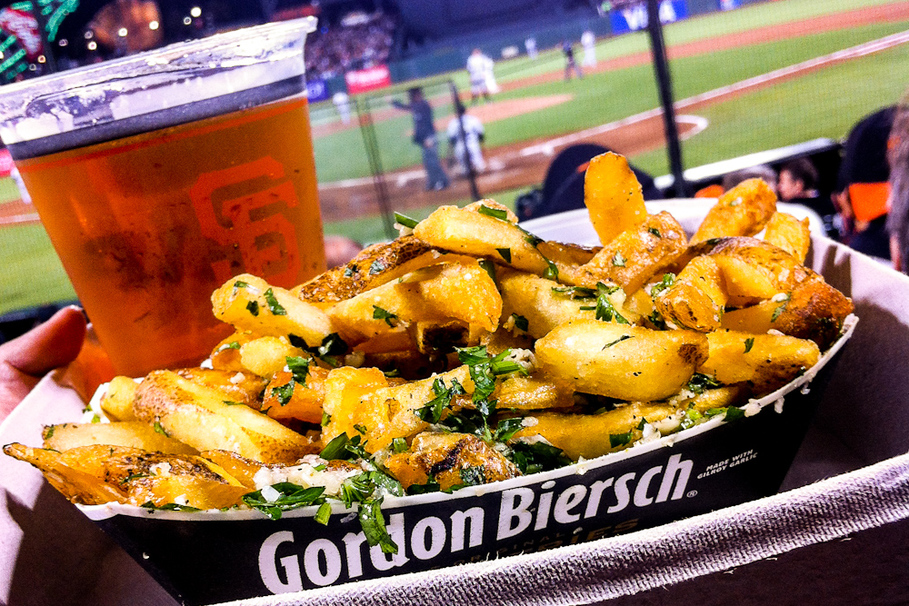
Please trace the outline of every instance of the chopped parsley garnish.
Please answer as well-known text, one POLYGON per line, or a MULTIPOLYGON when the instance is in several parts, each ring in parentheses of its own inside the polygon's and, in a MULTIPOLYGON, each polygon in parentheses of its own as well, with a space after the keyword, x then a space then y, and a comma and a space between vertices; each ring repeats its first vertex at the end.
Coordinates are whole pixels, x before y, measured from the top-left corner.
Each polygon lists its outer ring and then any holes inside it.
POLYGON ((571 464, 571 460, 565 455, 561 449, 543 442, 538 442, 531 444, 523 442, 518 442, 512 445, 512 450, 509 457, 524 475, 560 468, 571 464))
POLYGON ((345 278, 349 278, 353 276, 356 272, 356 266, 347 266, 344 270, 343 275, 345 278))
POLYGON ((341 362, 337 357, 345 354, 349 351, 349 347, 345 341, 336 333, 332 333, 325 337, 319 346, 310 348, 306 345, 305 341, 294 335, 289 335, 289 339, 292 345, 305 349, 321 360, 334 367, 340 366, 341 362))
POLYGON ((238 341, 231 341, 231 342, 223 344, 217 349, 216 353, 231 349, 238 350, 240 349, 240 345, 238 341))
POLYGON ((274 387, 270 390, 270 394, 277 399, 278 402, 282 407, 287 405, 291 401, 295 386, 295 382, 292 377, 289 382, 280 386, 274 387))
POLYGON ((322 427, 329 425, 331 421, 331 415, 324 411, 323 410, 322 416, 321 423, 320 423, 322 427))
POLYGON ((131 482, 132 480, 139 479, 147 477, 151 477, 151 474, 143 473, 137 473, 133 474, 130 474, 123 478, 120 482, 121 485, 131 482))
POLYGON ((522 331, 527 332, 529 325, 527 318, 516 313, 512 313, 511 318, 513 319, 513 323, 515 327, 522 331))
POLYGON ((273 520, 279 520, 282 516, 283 512, 305 506, 317 504, 324 502, 323 494, 326 487, 321 486, 305 488, 288 482, 281 482, 271 486, 279 495, 273 500, 268 500, 262 496, 262 489, 242 496, 242 500, 247 506, 260 511, 273 520))
POLYGON ((236 282, 235 280, 234 285, 233 284, 234 289, 239 289, 248 288, 249 286, 248 282, 237 280, 236 282))
POLYGON ((593 289, 585 287, 573 286, 569 286, 565 287, 553 287, 552 292, 559 294, 566 295, 572 299, 591 299, 596 297, 596 291, 593 289))
POLYGON ((383 553, 390 554, 394 554, 398 552, 398 547, 387 531, 383 515, 381 509, 382 497, 372 499, 368 499, 360 503, 358 509, 358 518, 365 535, 367 542, 370 547, 379 545, 383 553))
POLYGON ((495 282, 496 280, 495 264, 491 260, 487 259, 480 259, 478 263, 481 268, 484 269, 491 279, 495 282))
POLYGON ((288 368, 292 374, 294 381, 303 386, 305 386, 311 360, 310 359, 297 356, 286 356, 285 360, 288 368))
POLYGON ((354 424, 354 429, 361 434, 365 435, 368 431, 366 427, 361 424, 354 424))
POLYGON ((274 315, 287 316, 287 311, 282 305, 280 305, 275 296, 273 290, 270 288, 264 292, 264 296, 270 312, 274 315))
POLYGON ((662 238, 661 234, 657 228, 651 227, 647 229, 651 234, 658 238, 662 238))
POLYGON ((754 337, 750 337, 746 339, 744 343, 745 347, 744 352, 746 353, 750 352, 754 344, 754 337))
POLYGON ((547 269, 543 271, 542 277, 549 280, 556 281, 558 278, 559 272, 558 268, 555 263, 545 257, 544 258, 547 264, 547 269))
POLYGON ((708 375, 701 373, 694 373, 686 386, 687 389, 699 395, 705 392, 705 390, 718 388, 724 385, 708 375))
POLYGON ((683 414, 680 426, 683 430, 694 426, 703 419, 703 415, 695 409, 686 409, 683 414))
POLYGON ((444 378, 436 378, 433 382, 432 388, 436 397, 424 406, 416 410, 415 413, 419 418, 428 423, 437 423, 441 420, 444 410, 450 406, 452 399, 456 396, 466 393, 461 384, 456 379, 452 379, 451 383, 451 387, 445 388, 444 378))
POLYGON ((377 259, 373 261, 370 267, 369 272, 370 275, 374 275, 380 273, 386 269, 387 269, 387 265, 385 261, 381 259, 377 259))
POLYGON ((373 312, 373 319, 377 319, 384 320, 388 326, 393 328, 398 325, 397 319, 398 319, 397 315, 373 304, 374 311, 373 312))
POLYGON ((485 205, 480 205, 478 209, 479 214, 490 216, 500 220, 507 221, 508 219, 508 212, 503 209, 498 209, 489 207, 485 205))
POLYGON ((139 506, 150 511, 165 511, 188 512, 197 512, 202 510, 191 506, 174 503, 169 503, 159 506, 157 506, 153 501, 148 501, 139 506))
POLYGON ((609 438, 610 442, 610 447, 615 448, 627 445, 631 440, 632 436, 632 432, 630 430, 629 432, 618 434, 610 434, 609 438))
POLYGON ((523 425, 523 418, 519 417, 511 417, 499 421, 497 425, 494 437, 495 441, 505 442, 511 439, 516 433, 522 429, 523 425))
POLYGON ((405 227, 412 229, 418 224, 418 221, 408 216, 395 212, 394 214, 394 218, 397 223, 405 227))
POLYGON ((602 351, 617 344, 625 340, 631 339, 634 337, 631 335, 623 335, 615 340, 610 342, 603 346, 602 351))
POLYGON ((236 406, 243 405, 243 403, 229 400, 222 400, 222 403, 228 406, 236 406))
POLYGON ((323 525, 327 525, 330 519, 331 514, 332 510, 330 503, 326 502, 321 504, 314 518, 316 522, 323 525))
POLYGON ((612 265, 619 267, 626 267, 626 260, 619 251, 614 256, 612 260, 612 265))
POLYGON ((770 321, 775 322, 785 310, 788 305, 791 295, 786 294, 782 304, 777 307, 772 314, 770 321))
POLYGON ((506 263, 511 263, 512 258, 511 249, 509 248, 496 248, 496 250, 506 263))
POLYGON ((258 302, 254 300, 247 301, 246 309, 254 316, 259 316, 259 306, 258 302))
POLYGON ((650 292, 651 296, 654 300, 664 291, 670 288, 675 282, 676 276, 671 273, 665 273, 661 281, 653 285, 650 292))
POLYGON ((408 447, 405 439, 401 437, 393 439, 391 444, 393 452, 399 454, 407 451, 408 447))
POLYGON ((744 411, 740 408, 735 406, 731 406, 726 409, 725 413, 724 420, 728 422, 746 417, 744 411))
POLYGON ((155 420, 153 427, 155 432, 165 436, 166 437, 170 437, 166 430, 165 429, 158 420, 155 420))
POLYGON ((579 308, 582 310, 596 310, 595 319, 603 321, 614 321, 619 324, 629 324, 631 323, 618 312, 612 302, 608 297, 619 290, 619 286, 608 286, 600 281, 597 285, 597 293, 598 293, 596 306, 583 306, 579 308))

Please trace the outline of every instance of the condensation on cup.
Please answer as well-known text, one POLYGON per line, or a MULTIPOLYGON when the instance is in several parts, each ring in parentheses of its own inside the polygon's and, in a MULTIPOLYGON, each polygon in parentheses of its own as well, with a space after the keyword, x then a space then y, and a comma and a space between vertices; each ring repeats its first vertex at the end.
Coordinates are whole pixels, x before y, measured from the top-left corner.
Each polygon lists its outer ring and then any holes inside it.
POLYGON ((0 135, 11 153, 63 265, 117 373, 138 376, 156 368, 198 364, 230 330, 212 316, 210 294, 233 275, 249 272, 288 289, 326 269, 306 91, 303 52, 306 35, 315 29, 314 17, 239 30, 0 88, 0 135))

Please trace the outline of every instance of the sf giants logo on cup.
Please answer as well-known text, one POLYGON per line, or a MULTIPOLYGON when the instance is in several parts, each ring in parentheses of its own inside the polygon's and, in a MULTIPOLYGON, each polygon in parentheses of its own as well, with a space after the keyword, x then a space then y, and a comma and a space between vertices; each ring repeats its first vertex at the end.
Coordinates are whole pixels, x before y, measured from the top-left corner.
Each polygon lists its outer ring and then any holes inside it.
POLYGON ((286 216, 286 211, 297 206, 299 202, 292 182, 286 178, 283 164, 267 157, 241 165, 202 174, 190 190, 190 196, 204 236, 220 245, 220 258, 213 254, 212 267, 219 281, 225 281, 238 273, 250 273, 267 279, 277 284, 293 284, 296 278, 299 255, 294 224, 286 216))

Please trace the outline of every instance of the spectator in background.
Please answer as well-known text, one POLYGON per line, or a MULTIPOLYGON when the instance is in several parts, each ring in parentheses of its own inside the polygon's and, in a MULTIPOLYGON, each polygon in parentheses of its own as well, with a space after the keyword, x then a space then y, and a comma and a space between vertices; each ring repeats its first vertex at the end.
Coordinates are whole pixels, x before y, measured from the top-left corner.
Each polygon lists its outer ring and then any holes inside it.
POLYGON ((896 112, 889 142, 890 180, 891 189, 889 203, 889 214, 886 225, 889 236, 890 250, 894 268, 905 273, 909 273, 909 94, 906 95, 896 112))
POLYGON ((399 109, 407 110, 411 113, 413 121, 413 142, 421 148, 422 158, 427 180, 426 185, 426 190, 441 190, 447 188, 451 183, 441 164, 438 153, 438 141, 433 119, 433 112, 431 106, 424 97, 422 89, 418 87, 413 87, 408 90, 409 103, 406 104, 396 100, 391 100, 391 105, 399 109))
POLYGON ((485 137, 485 131, 482 123, 478 118, 465 112, 460 118, 456 115, 449 123, 447 127, 447 136, 452 154, 457 161, 460 174, 469 174, 468 159, 472 168, 478 173, 486 170, 486 164, 482 151, 481 145, 485 137))
POLYGON ((586 29, 581 36, 581 42, 584 52, 583 66, 588 67, 594 67, 597 65, 596 52, 596 38, 592 31, 586 29))
POLYGON ((326 258, 326 264, 329 269, 344 265, 356 256, 363 248, 361 244, 348 237, 337 235, 325 235, 324 243, 326 258))
POLYGON ((833 225, 833 220, 836 210, 831 201, 825 198, 820 197, 817 188, 819 177, 817 169, 809 158, 797 158, 782 166, 779 173, 778 190, 779 199, 785 202, 800 204, 812 209, 821 217, 824 223, 825 232, 832 237, 837 233, 833 225))
POLYGON ((857 251, 880 258, 890 259, 890 244, 886 228, 890 170, 887 155, 888 142, 897 106, 890 106, 872 113, 860 120, 849 133, 846 142, 836 190, 832 197, 840 216, 839 230, 843 241, 857 251))
POLYGON ((580 66, 576 62, 572 43, 568 40, 564 40, 561 44, 561 49, 565 57, 566 62, 565 67, 565 80, 570 81, 572 72, 576 73, 577 77, 582 80, 583 76, 583 73, 580 66))

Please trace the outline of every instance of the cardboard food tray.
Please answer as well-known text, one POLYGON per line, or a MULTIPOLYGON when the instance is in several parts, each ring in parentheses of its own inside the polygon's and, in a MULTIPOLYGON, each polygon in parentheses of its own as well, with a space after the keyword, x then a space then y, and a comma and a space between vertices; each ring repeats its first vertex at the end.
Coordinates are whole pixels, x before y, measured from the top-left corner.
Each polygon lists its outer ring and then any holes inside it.
MULTIPOLYGON (((810 416, 810 407, 787 400, 779 415, 772 405, 742 423, 716 427, 703 436, 704 426, 669 448, 649 447, 613 456, 605 467, 597 463, 480 488, 480 494, 460 493, 436 502, 433 497, 420 497, 426 512, 418 516, 409 504, 388 503, 387 514, 405 530, 403 557, 397 562, 360 551, 361 579, 378 563, 379 573, 399 574, 425 566, 438 548, 438 556, 454 545, 459 560, 481 559, 542 548, 555 548, 541 553, 509 557, 426 573, 417 573, 276 597, 254 599, 249 603, 333 603, 353 601, 360 603, 387 603, 406 596, 424 595, 423 603, 433 603, 438 587, 455 596, 454 602, 488 602, 508 591, 510 603, 531 603, 542 579, 564 589, 547 589, 548 603, 585 603, 692 577, 692 571, 666 569, 666 553, 654 552, 647 539, 668 529, 681 539, 674 552, 697 547, 707 532, 734 532, 721 522, 729 516, 745 516, 753 535, 783 533, 786 521, 766 514, 765 499, 650 530, 612 538, 599 538, 749 500, 775 491, 810 416), (495 548, 483 555, 470 532, 470 519, 462 512, 483 501, 482 546, 498 538, 495 548), (613 507, 612 515, 583 518, 589 504, 578 500, 582 491, 589 498, 594 482, 600 482, 604 510, 613 507), (731 432, 753 426, 751 442, 731 432), (625 581, 602 585, 603 575, 620 578, 625 570, 625 581), (453 530, 456 518, 467 533, 458 538, 453 530), (782 436, 781 427, 791 427, 796 436, 782 436), (627 558, 640 561, 629 568, 627 558), (765 474, 765 466, 779 473, 765 474), (482 582, 471 579, 482 572, 482 582), (518 580, 523 588, 514 592, 518 580)), ((266 530, 249 531, 273 537, 263 561, 261 535, 252 558, 233 568, 226 584, 236 590, 241 578, 262 577, 262 571, 273 574, 270 581, 276 589, 293 589, 299 571, 301 584, 312 580, 306 566, 307 551, 319 564, 316 579, 323 582, 335 574, 337 561, 329 561, 335 551, 343 555, 360 530, 334 516, 328 530, 335 525, 335 541, 316 539, 305 530, 285 533, 268 520, 249 520, 266 530)), ((906 279, 825 239, 815 240, 814 264, 834 285, 855 297, 861 322, 855 334, 860 341, 867 325, 865 311, 871 312, 872 323, 880 317, 875 308, 850 282, 865 283, 861 276, 872 275, 872 283, 886 283, 904 297, 909 293, 906 279), (850 271, 853 261, 863 271, 859 275, 850 271)), ((712 566, 733 566, 864 527, 906 517, 905 509, 884 515, 855 516, 847 527, 826 528, 824 533, 803 533, 797 540, 779 541, 773 548, 744 542, 712 566)), ((237 559, 234 547, 247 533, 214 521, 198 521, 194 525, 210 525, 205 541, 184 541, 184 545, 203 543, 214 553, 232 549, 225 561, 237 559)), ((586 214, 568 213, 527 228, 545 238, 566 239, 545 230, 570 232, 572 241, 582 240, 586 214)), ((222 567, 198 556, 183 563, 195 585, 218 585, 210 575, 222 567)), ((823 459, 823 476, 885 457, 845 461, 838 451, 823 459)), ((847 378, 842 394, 856 393, 856 385, 875 378, 875 372, 858 378, 841 364, 832 382, 838 386, 847 378)), ((817 491, 810 487, 770 498, 785 503, 817 499, 817 491)), ((887 434, 876 436, 876 448, 889 456, 904 451, 906 442, 891 444, 887 434)), ((906 354, 906 332, 892 331, 881 341, 885 348, 891 341, 906 354)), ((140 560, 158 561, 151 544, 135 553, 140 560)), ((887 461, 887 472, 898 474, 905 461, 887 461)), ((793 470, 816 480, 819 467, 793 470)), ((789 398, 818 395, 817 388, 802 394, 799 386, 789 398)), ((905 490, 905 472, 893 490, 905 490)), ((342 564, 337 581, 352 562, 349 557, 342 564)), ((843 355, 852 359, 855 345, 851 343, 843 355)), ((8 487, 4 461, 0 479, 8 487)), ((864 472, 865 483, 879 472, 864 472)), ((56 420, 45 414, 40 421, 46 423, 56 420)), ((711 571, 698 566, 693 575, 711 571)), ((888 508, 888 500, 882 499, 878 506, 888 508)), ((17 578, 7 580, 14 591, 17 578)), ((685 225, 683 213, 673 211, 685 225)), ((864 423, 856 423, 851 430, 861 429, 864 423)), ((228 599, 211 595, 204 600, 228 599)), ((5 443, 9 432, 0 431, 5 443)), ((836 398, 826 397, 827 407, 836 398)), ((294 516, 288 522, 304 519, 294 516)))

